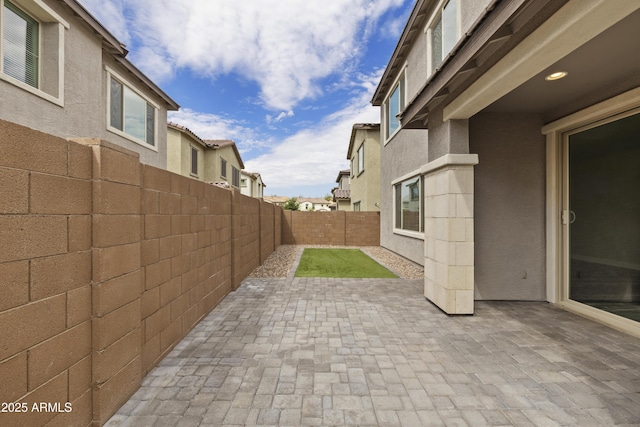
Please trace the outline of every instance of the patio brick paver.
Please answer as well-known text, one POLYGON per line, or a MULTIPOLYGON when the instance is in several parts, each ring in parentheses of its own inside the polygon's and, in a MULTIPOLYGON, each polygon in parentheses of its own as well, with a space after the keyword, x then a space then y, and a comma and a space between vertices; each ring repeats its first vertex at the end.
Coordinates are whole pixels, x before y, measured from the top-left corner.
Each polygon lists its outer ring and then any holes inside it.
POLYGON ((477 302, 475 316, 446 316, 422 296, 422 280, 289 278, 250 278, 224 300, 145 378, 140 389, 106 425, 111 426, 238 426, 242 425, 473 426, 640 425, 640 340, 541 302, 477 302))

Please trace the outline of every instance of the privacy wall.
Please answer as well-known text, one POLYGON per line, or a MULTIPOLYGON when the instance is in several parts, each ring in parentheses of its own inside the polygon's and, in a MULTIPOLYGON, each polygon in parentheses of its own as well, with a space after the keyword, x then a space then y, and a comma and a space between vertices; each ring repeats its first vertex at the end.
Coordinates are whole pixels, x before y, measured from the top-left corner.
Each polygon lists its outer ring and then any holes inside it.
POLYGON ((0 120, 0 379, 0 402, 14 402, 11 413, 0 412, 0 425, 58 425, 71 426, 102 425, 138 388, 142 378, 205 315, 233 289, 280 244, 281 208, 233 192, 139 163, 138 154, 100 140, 81 140, 70 142, 0 120))
POLYGON ((326 245, 345 246, 380 246, 380 212, 348 212, 342 211, 326 212, 284 211, 282 215, 282 244, 326 245))

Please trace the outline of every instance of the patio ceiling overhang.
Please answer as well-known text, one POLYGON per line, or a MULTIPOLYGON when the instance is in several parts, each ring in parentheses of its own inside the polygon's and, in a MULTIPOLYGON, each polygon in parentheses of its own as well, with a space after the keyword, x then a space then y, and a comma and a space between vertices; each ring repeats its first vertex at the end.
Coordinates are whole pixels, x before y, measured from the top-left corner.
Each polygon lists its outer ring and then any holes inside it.
POLYGON ((592 1, 507 0, 499 3, 481 18, 453 52, 401 114, 400 119, 404 128, 428 128, 429 112, 435 109, 443 109, 443 120, 467 119, 481 111, 542 113, 545 123, 640 85, 640 57, 637 52, 640 35, 640 3, 635 0, 620 0, 613 9, 606 0, 592 1), (558 81, 546 81, 545 76, 558 70, 567 71, 568 77, 558 81))

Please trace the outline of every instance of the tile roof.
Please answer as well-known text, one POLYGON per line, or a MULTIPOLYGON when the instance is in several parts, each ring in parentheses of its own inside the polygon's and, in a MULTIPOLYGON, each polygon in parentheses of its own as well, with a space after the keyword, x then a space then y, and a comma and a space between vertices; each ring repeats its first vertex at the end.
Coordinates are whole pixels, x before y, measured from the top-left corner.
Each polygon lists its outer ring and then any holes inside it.
POLYGON ((339 171, 338 178, 337 176, 336 182, 340 182, 342 176, 348 176, 350 175, 350 171, 348 168, 347 170, 343 170, 339 171))
POLYGON ((289 198, 290 197, 284 196, 264 196, 264 200, 271 203, 285 203, 289 198))
POLYGON ((186 133, 199 142, 203 145, 208 147, 207 143, 201 138, 188 128, 186 127, 173 122, 168 122, 167 125, 169 127, 178 130, 178 131, 186 133))
POLYGON ((244 164, 236 144, 233 140, 225 140, 209 139, 205 139, 205 143, 209 145, 215 149, 221 148, 232 147, 235 154, 240 164, 241 169, 244 169, 244 164))
POLYGON ((335 189, 333 193, 334 199, 334 200, 341 199, 341 200, 350 199, 350 190, 340 189, 335 189))
POLYGON ((323 198, 308 198, 300 197, 299 199, 298 197, 298 202, 302 203, 305 202, 309 202, 315 204, 329 204, 329 201, 328 201, 323 198))

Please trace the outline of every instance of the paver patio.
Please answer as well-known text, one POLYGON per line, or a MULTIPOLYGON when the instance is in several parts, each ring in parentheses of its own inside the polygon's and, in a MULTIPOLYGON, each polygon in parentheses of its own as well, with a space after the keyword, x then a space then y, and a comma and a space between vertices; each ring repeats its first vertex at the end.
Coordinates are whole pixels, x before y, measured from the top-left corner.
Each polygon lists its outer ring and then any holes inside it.
POLYGON ((248 279, 218 306, 144 379, 140 389, 106 425, 111 426, 167 426, 320 425, 395 426, 539 426, 572 425, 579 426, 640 425, 640 340, 541 302, 477 302, 475 316, 448 317, 423 297, 421 280, 292 278, 292 274, 286 279, 248 279))

